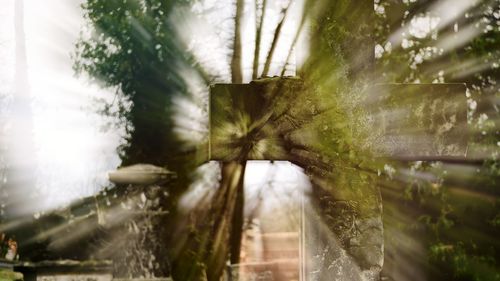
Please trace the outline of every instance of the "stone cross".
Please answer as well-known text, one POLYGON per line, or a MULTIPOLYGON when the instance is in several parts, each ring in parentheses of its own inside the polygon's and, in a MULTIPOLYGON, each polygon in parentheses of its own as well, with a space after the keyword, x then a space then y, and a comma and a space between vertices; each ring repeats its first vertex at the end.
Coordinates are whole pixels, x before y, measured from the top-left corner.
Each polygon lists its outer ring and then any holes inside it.
MULTIPOLYGON (((317 150, 317 142, 321 142, 321 132, 313 132, 307 128, 318 119, 323 119, 320 109, 315 109, 313 103, 307 105, 308 98, 297 103, 297 97, 307 90, 300 78, 264 78, 247 84, 215 84, 210 89, 210 131, 209 150, 210 160, 224 161, 245 160, 286 160, 303 167, 318 188, 314 189, 316 215, 309 214, 301 232, 306 233, 301 247, 308 248, 302 262, 303 280, 319 269, 326 270, 313 257, 335 244, 346 251, 351 258, 344 258, 333 252, 325 258, 331 262, 339 261, 343 268, 352 268, 341 272, 322 273, 320 280, 357 280, 361 278, 377 279, 383 263, 383 232, 381 212, 381 202, 378 187, 361 183, 357 186, 336 186, 333 192, 328 185, 335 184, 334 180, 323 182, 318 179, 329 179, 329 160, 317 150), (335 241, 318 226, 326 223, 336 237, 335 241), (359 203, 366 199, 366 203, 359 203)), ((467 137, 466 130, 467 118, 465 84, 382 84, 372 86, 365 101, 369 123, 377 137, 373 142, 372 150, 376 158, 393 158, 408 161, 453 159, 465 157, 467 150, 467 137)), ((314 92, 308 92, 310 99, 314 99, 314 92)), ((312 126, 320 131, 322 126, 312 126)))
MULTIPOLYGON (((329 117, 335 116, 314 90, 297 77, 277 77, 260 79, 247 84, 216 84, 211 87, 209 104, 210 120, 210 134, 208 148, 209 159, 219 161, 270 160, 285 160, 302 167, 310 179, 313 186, 310 206, 302 208, 305 219, 301 224, 301 280, 378 280, 383 264, 383 235, 381 194, 375 180, 368 180, 375 172, 366 170, 361 165, 350 170, 344 167, 343 162, 350 159, 335 159, 335 151, 322 144, 335 143, 327 139, 334 137, 335 122, 352 122, 352 120, 338 120, 329 117), (349 173, 351 178, 339 178, 340 175, 349 173)), ((466 88, 464 84, 457 83, 437 84, 376 84, 368 88, 363 104, 367 118, 364 124, 372 129, 369 149, 374 159, 396 159, 402 161, 463 160, 467 153, 467 117, 466 88)), ((373 41, 371 37, 374 17, 372 1, 338 1, 331 7, 350 12, 337 15, 336 21, 346 30, 350 30, 350 36, 341 37, 340 47, 349 65, 350 74, 367 71, 366 63, 373 60, 373 41), (367 48, 353 48, 353 46, 371 46, 367 48), (348 3, 347 8, 342 3, 348 3)))

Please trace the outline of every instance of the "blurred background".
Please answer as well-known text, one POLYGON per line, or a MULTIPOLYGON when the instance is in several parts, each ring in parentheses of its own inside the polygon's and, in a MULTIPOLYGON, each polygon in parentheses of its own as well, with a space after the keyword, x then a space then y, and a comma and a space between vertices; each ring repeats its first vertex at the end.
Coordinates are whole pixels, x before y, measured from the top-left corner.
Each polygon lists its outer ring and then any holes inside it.
MULTIPOLYGON (((500 215, 498 181, 500 66, 500 0, 408 0, 398 1, 230 0, 126 1, 111 0, 1 0, 0 21, 0 232, 18 238, 20 260, 112 258, 116 276, 152 277, 173 276, 175 280, 218 280, 224 274, 249 278, 256 263, 283 262, 294 269, 262 268, 288 280, 376 280, 380 275, 383 280, 500 280, 500 215), (251 83, 264 93, 274 93, 280 97, 261 105, 263 119, 249 120, 235 105, 216 135, 230 152, 250 145, 257 150, 275 144, 286 157, 248 162, 250 152, 224 162, 210 161, 209 134, 217 130, 210 121, 211 84, 251 83), (155 165, 157 173, 175 174, 172 180, 145 184, 109 182, 108 172, 136 164, 155 165), (248 138, 264 119, 273 124, 254 139, 248 138), (85 250, 75 251, 79 242, 89 243, 85 250), (300 77, 300 86, 294 86, 292 77, 300 77)), ((140 171, 152 171, 150 166, 138 166, 140 171)))

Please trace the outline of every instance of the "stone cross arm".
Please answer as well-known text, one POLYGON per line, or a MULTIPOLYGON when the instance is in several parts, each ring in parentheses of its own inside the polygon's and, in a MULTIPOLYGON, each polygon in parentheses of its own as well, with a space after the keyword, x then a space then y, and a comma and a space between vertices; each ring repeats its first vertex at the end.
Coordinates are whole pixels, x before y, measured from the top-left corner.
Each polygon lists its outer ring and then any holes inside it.
MULTIPOLYGON (((287 160, 300 163, 313 153, 324 154, 320 143, 329 143, 336 133, 328 134, 339 122, 349 122, 353 120, 345 120, 331 119, 346 117, 329 112, 336 109, 328 108, 328 101, 323 102, 321 97, 313 90, 308 89, 299 78, 269 78, 246 84, 217 84, 212 86, 210 96, 210 125, 209 156, 210 160, 226 161, 237 160, 287 160)), ((358 106, 364 106, 365 125, 369 126, 374 137, 370 143, 371 153, 378 157, 387 157, 416 160, 442 159, 467 156, 467 108, 464 84, 454 83, 452 84, 380 84, 370 87, 363 103, 358 106)))

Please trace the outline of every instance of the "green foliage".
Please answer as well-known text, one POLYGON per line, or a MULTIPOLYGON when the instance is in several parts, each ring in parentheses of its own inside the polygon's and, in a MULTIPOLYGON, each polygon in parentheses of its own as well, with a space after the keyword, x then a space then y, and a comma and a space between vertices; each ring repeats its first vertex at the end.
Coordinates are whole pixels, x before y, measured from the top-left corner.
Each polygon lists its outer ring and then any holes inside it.
MULTIPOLYGON (((439 17, 443 16, 430 9, 438 2, 406 1, 399 3, 381 0, 375 2, 382 12, 377 12, 375 39, 381 54, 375 61, 381 81, 388 82, 419 82, 424 83, 447 82, 466 82, 469 89, 467 96, 467 105, 469 112, 469 135, 468 155, 478 156, 483 161, 458 163, 420 162, 395 166, 404 189, 394 188, 396 184, 386 184, 401 193, 394 197, 391 189, 384 190, 384 209, 389 210, 385 225, 389 233, 394 228, 402 229, 416 241, 420 241, 428 248, 429 262, 425 268, 431 280, 500 280, 499 270, 500 246, 497 241, 500 234, 498 227, 499 204, 498 175, 498 110, 493 110, 499 91, 498 80, 500 76, 499 59, 500 26, 498 20, 500 2, 496 0, 488 1, 477 1, 462 13, 424 38, 416 38, 409 33, 407 28, 415 16, 429 15, 439 17), (461 32, 467 28, 474 33, 473 39, 445 50, 444 38, 454 38, 453 43, 464 36, 461 32), (397 216, 392 213, 393 208, 405 213, 397 216), (404 219, 413 223, 404 225, 404 219), (402 42, 396 39, 403 35, 402 42), (401 172, 407 177, 402 180, 401 172)), ((391 235, 385 238, 390 246, 391 235)))
POLYGON ((179 69, 184 65, 195 64, 181 41, 176 29, 176 25, 171 15, 175 13, 188 13, 183 7, 190 1, 180 0, 176 1, 88 0, 82 6, 88 24, 76 46, 75 70, 80 73, 85 73, 105 86, 114 88, 123 95, 123 104, 131 103, 131 108, 122 105, 120 112, 128 121, 129 138, 128 143, 122 150, 123 165, 142 162, 163 165, 178 151, 178 142, 172 132, 171 108, 172 99, 175 95, 186 94, 186 86, 179 69))
POLYGON ((18 272, 16 272, 4 269, 0 269, 0 281, 18 281, 23 280, 23 274, 18 272))
MULTIPOLYGON (((478 255, 473 253, 471 254, 471 249, 467 249, 461 242, 455 245, 447 245, 442 243, 438 243, 430 246, 430 259, 445 268, 451 269, 454 279, 460 280, 489 281, 500 280, 500 273, 497 272, 495 259, 491 256, 478 255)), ((475 252, 473 248, 472 252, 475 252)))

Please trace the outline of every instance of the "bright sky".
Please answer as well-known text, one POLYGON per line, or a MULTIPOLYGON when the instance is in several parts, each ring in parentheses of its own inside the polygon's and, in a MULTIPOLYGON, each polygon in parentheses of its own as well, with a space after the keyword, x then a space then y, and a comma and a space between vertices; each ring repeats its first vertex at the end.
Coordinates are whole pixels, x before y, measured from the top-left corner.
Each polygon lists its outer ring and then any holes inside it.
MULTIPOLYGON (((120 163, 116 150, 120 140, 120 131, 116 129, 102 130, 108 120, 96 112, 99 108, 95 98, 112 99, 112 93, 91 85, 83 78, 76 78, 72 69, 71 53, 80 31, 83 21, 79 6, 81 1, 49 0, 43 1, 25 0, 25 25, 30 93, 33 99, 32 106, 34 114, 34 141, 37 152, 36 159, 37 175, 37 191, 41 192, 44 201, 39 203, 42 208, 50 208, 82 196, 88 196, 107 184, 106 171, 113 169, 120 163)), ((6 0, 1 2, 3 7, 0 18, 0 35, 2 62, 0 66, 0 97, 11 96, 13 87, 12 79, 14 64, 14 0, 6 0)), ((6 104, 7 99, 0 99, 2 125, 8 126, 8 116, 9 108, 6 104)), ((7 133, 3 127, 2 134, 7 133)))

